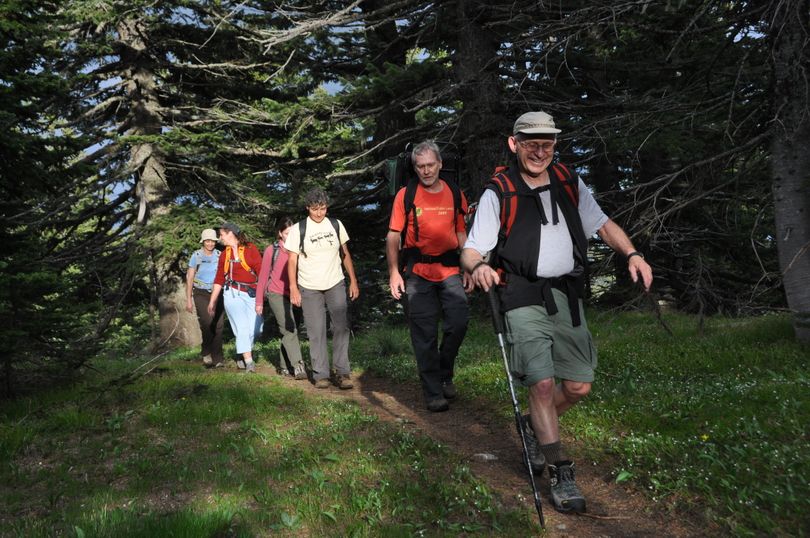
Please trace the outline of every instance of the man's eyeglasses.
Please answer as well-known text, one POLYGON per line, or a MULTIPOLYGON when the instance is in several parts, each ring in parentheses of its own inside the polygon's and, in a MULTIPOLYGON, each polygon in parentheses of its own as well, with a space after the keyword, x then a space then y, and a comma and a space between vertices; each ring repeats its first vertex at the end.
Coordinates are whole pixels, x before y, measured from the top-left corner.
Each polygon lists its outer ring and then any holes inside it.
POLYGON ((541 150, 545 153, 552 153, 555 143, 550 141, 540 142, 532 140, 517 140, 517 143, 524 149, 529 151, 533 153, 537 152, 541 150))

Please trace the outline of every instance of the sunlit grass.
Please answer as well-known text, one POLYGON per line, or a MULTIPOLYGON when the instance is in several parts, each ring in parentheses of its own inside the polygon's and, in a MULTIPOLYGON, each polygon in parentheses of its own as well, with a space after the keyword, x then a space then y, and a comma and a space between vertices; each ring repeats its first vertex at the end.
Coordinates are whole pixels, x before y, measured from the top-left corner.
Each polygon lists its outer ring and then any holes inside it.
MULTIPOLYGON (((508 512, 452 451, 397 425, 378 422, 352 403, 317 400, 265 376, 247 376, 230 369, 204 372, 188 349, 139 369, 157 368, 143 378, 123 375, 143 365, 145 358, 123 358, 96 364, 103 376, 87 376, 82 383, 3 403, 0 414, 0 535, 19 536, 301 536, 387 536, 530 535, 538 530, 531 512, 508 512)), ((808 351, 795 344, 786 317, 773 316, 751 319, 709 319, 700 335, 694 317, 666 315, 675 336, 669 336, 651 315, 590 313, 589 321, 599 349, 600 365, 592 395, 562 418, 563 433, 577 459, 613 466, 615 479, 647 491, 651 500, 688 509, 738 536, 801 536, 807 527, 810 463, 807 447, 810 418, 808 351)), ((473 320, 458 361, 456 376, 462 399, 486 404, 508 424, 512 413, 499 350, 488 319, 473 320)), ((416 382, 416 370, 406 326, 369 330, 352 341, 352 366, 400 381, 416 382)), ((275 342, 259 345, 259 361, 272 360, 279 351, 275 342)))
MULTIPOLYGON (((631 481, 649 493, 651 500, 675 504, 714 521, 735 535, 801 535, 807 531, 810 490, 810 397, 809 351, 795 343, 789 321, 786 316, 734 319, 720 318, 708 319, 701 335, 694 317, 671 314, 665 316, 675 335, 671 337, 650 313, 599 314, 591 311, 589 321, 599 352, 599 369, 591 395, 562 418, 562 431, 578 458, 611 464, 617 481, 631 481)), ((493 410, 510 422, 512 413, 500 352, 488 319, 473 321, 457 363, 456 381, 463 398, 489 401, 493 410)), ((391 359, 373 358, 375 371, 401 370, 401 355, 391 359)), ((525 390, 520 389, 521 404, 526 409, 525 390)))
POLYGON ((572 415, 572 426, 591 447, 595 443, 620 455, 622 470, 630 474, 656 498, 678 498, 691 507, 701 510, 737 535, 794 535, 806 526, 810 473, 807 447, 810 418, 808 351, 794 342, 792 330, 786 316, 770 316, 754 319, 710 319, 702 336, 697 333, 695 319, 683 316, 667 316, 676 336, 670 337, 649 317, 637 314, 599 320, 593 332, 599 344, 603 381, 590 402, 572 415))
MULTIPOLYGON (((232 370, 202 371, 191 354, 178 354, 145 377, 109 386, 98 380, 52 393, 45 401, 50 408, 39 406, 35 398, 13 402, 3 408, 0 480, 0 535, 21 536, 357 536, 457 536, 463 533, 521 535, 534 532, 536 524, 527 512, 510 512, 472 475, 460 457, 428 438, 365 414, 354 402, 319 400, 262 375, 243 375, 232 370)), ((107 368, 107 379, 115 379, 138 364, 134 361, 107 368)))

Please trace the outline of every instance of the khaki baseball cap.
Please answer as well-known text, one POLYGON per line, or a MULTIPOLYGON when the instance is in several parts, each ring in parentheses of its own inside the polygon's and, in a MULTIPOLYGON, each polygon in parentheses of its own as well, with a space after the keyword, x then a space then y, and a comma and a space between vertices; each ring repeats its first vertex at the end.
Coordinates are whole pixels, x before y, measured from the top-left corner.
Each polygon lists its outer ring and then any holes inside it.
POLYGON ((556 134, 562 131, 555 127, 555 123, 551 115, 541 111, 535 112, 527 112, 520 116, 516 121, 513 128, 513 134, 523 133, 524 134, 556 134))

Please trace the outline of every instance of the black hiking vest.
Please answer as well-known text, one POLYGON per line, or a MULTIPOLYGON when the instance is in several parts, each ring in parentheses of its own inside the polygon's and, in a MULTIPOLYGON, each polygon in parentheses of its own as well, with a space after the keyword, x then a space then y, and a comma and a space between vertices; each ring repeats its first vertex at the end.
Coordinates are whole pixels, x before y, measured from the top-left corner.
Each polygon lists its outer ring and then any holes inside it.
MULTIPOLYGON (((587 242, 578 208, 565 193, 564 188, 552 167, 548 168, 550 180, 550 185, 531 189, 523 180, 514 161, 506 173, 516 188, 517 206, 515 218, 508 235, 500 234, 496 250, 495 263, 505 284, 498 288, 503 312, 524 306, 544 305, 551 316, 559 312, 550 289, 557 288, 565 292, 568 297, 574 327, 580 325, 578 299, 583 297, 587 272, 587 242), (546 222, 557 223, 557 209, 562 211, 573 245, 574 269, 570 274, 550 279, 537 277, 537 264, 540 245, 540 224, 546 222), (552 216, 545 215, 539 195, 546 190, 551 190, 552 216)), ((489 183, 486 188, 495 191, 499 198, 504 197, 495 183, 489 183)))

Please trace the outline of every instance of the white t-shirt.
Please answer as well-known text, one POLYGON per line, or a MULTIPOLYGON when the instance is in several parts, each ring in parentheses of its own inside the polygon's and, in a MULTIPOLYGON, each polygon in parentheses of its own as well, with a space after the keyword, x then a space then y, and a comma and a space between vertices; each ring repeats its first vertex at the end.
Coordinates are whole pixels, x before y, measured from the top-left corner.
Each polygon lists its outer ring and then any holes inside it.
MULTIPOLYGON (((544 190, 539 194, 544 211, 548 218, 548 224, 542 225, 538 218, 537 225, 540 236, 540 246, 537 265, 537 276, 543 278, 557 277, 570 273, 574 268, 573 243, 562 211, 558 211, 558 225, 553 225, 551 221, 551 212, 550 190, 544 190)), ((464 248, 473 248, 483 256, 496 246, 500 227, 500 202, 496 193, 487 188, 482 195, 464 248)), ((585 184, 579 178, 579 200, 578 209, 586 237, 590 237, 606 223, 608 219, 585 184)), ((561 189, 560 196, 567 196, 561 189)))
POLYGON ((331 288, 344 279, 340 250, 340 246, 348 241, 349 237, 343 224, 338 219, 339 237, 327 216, 319 224, 307 217, 304 245, 305 255, 300 255, 300 235, 299 222, 292 226, 285 242, 285 249, 292 253, 299 254, 297 262, 298 268, 298 285, 306 289, 323 291, 331 288))

